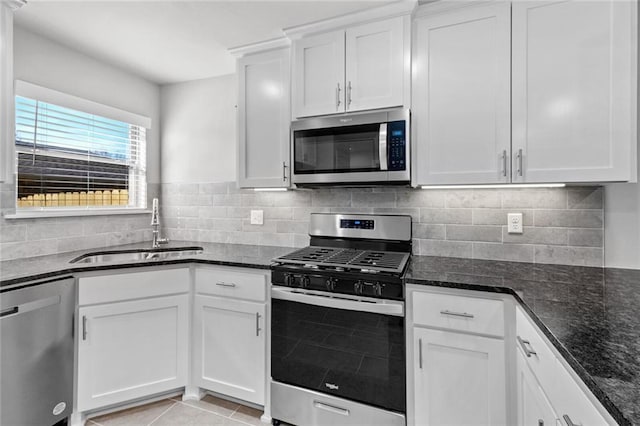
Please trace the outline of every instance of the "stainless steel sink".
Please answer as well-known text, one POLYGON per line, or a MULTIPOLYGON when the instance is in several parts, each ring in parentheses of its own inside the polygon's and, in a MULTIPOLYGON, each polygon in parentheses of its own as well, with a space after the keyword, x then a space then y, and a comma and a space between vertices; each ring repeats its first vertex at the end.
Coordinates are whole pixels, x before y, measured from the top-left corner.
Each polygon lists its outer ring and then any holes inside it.
POLYGON ((202 247, 185 247, 183 248, 175 248, 159 250, 146 250, 142 251, 138 250, 114 251, 92 253, 88 253, 71 260, 70 263, 100 263, 111 262, 134 261, 152 261, 172 259, 202 254, 203 250, 202 247))

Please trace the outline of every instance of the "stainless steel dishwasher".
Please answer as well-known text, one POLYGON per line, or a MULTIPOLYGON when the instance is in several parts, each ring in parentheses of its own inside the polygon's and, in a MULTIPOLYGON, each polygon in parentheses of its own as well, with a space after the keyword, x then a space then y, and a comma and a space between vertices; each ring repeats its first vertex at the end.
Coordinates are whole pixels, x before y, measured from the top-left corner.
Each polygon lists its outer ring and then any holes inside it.
POLYGON ((75 280, 69 277, 11 289, 0 289, 0 375, 1 379, 0 392, 0 425, 23 426, 48 426, 60 423, 64 424, 72 409, 73 386, 73 320, 75 300, 75 280))

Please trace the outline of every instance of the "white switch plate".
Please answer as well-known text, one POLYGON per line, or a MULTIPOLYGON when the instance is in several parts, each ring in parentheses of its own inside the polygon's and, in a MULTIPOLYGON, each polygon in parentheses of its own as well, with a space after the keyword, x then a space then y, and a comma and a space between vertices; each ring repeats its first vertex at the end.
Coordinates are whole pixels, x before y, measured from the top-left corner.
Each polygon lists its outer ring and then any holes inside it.
POLYGON ((523 217, 522 213, 508 213, 508 234, 523 234, 523 217))
POLYGON ((263 222, 264 212, 263 210, 251 210, 251 216, 250 220, 252 225, 263 225, 264 221, 263 222))

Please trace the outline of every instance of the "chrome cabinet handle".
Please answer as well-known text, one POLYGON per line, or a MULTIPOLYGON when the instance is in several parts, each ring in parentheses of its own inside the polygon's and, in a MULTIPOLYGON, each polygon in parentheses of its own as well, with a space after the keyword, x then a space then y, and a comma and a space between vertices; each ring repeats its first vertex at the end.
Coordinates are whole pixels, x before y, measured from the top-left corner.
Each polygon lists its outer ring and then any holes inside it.
POLYGON ((453 316, 467 318, 474 318, 474 315, 463 312, 464 313, 455 312, 447 310, 440 311, 440 314, 443 315, 453 316))
POLYGON ((506 177, 507 175, 507 151, 505 150, 503 150, 502 157, 502 173, 503 177, 506 177))
POLYGON ((351 94, 352 92, 352 88, 351 81, 348 82, 347 91, 347 109, 348 109, 352 102, 351 94))
POLYGON ((422 345, 422 341, 420 338, 418 342, 419 344, 419 368, 422 369, 423 367, 422 345))
POLYGON ((260 333, 261 330, 260 325, 260 319, 261 315, 258 313, 256 313, 256 336, 258 337, 260 333))
POLYGON ((521 346, 527 357, 531 357, 531 355, 536 355, 537 357, 537 352, 532 348, 531 344, 528 340, 524 340, 519 336, 517 336, 517 340, 521 346))
POLYGON ((521 149, 519 149, 517 155, 516 154, 517 164, 517 174, 522 177, 523 175, 523 150, 521 149))
POLYGON ((83 341, 86 340, 87 336, 87 320, 86 316, 83 316, 82 319, 82 339, 83 341))
POLYGON ((340 97, 340 93, 341 91, 339 82, 337 83, 336 94, 336 111, 338 111, 341 103, 340 97))
POLYGON ((288 166, 287 167, 286 162, 283 162, 283 182, 286 182, 287 178, 287 175, 286 170, 288 166))
POLYGON ((216 284, 217 286, 228 287, 232 287, 230 288, 236 287, 236 285, 235 283, 217 282, 216 284))
POLYGON ((570 415, 565 414, 564 416, 563 414, 563 418, 567 425, 568 426, 580 426, 574 423, 573 423, 569 416, 570 415))

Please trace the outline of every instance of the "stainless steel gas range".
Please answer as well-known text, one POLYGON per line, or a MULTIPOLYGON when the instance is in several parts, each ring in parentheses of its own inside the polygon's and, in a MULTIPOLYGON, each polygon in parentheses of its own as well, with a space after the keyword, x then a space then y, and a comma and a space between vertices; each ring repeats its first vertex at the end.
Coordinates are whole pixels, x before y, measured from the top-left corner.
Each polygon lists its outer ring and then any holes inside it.
POLYGON ((273 424, 278 425, 281 421, 297 425, 405 425, 406 396, 405 375, 404 288, 402 278, 411 257, 411 216, 397 215, 312 214, 310 221, 311 245, 275 259, 272 268, 272 341, 271 348, 272 380, 271 387, 273 424))

